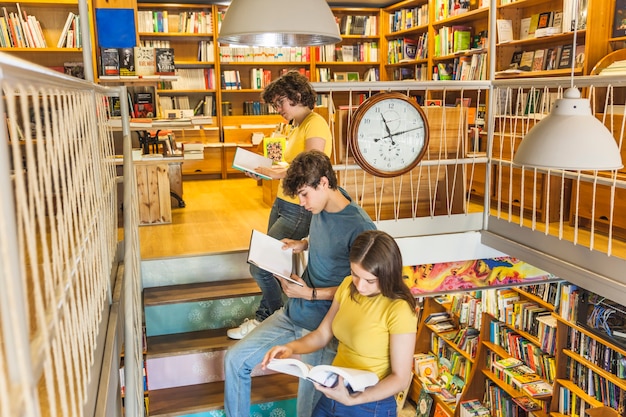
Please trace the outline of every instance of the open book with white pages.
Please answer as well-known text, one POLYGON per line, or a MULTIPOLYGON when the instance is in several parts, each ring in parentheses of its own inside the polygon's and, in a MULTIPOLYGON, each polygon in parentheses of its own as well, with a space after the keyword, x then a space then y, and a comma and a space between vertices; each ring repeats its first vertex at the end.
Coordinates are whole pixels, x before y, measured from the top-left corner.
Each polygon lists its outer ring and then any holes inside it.
POLYGON ((298 285, 303 286, 302 283, 291 278, 291 275, 294 270, 295 259, 292 249, 283 249, 283 242, 257 230, 253 230, 251 237, 247 261, 271 273, 298 285))

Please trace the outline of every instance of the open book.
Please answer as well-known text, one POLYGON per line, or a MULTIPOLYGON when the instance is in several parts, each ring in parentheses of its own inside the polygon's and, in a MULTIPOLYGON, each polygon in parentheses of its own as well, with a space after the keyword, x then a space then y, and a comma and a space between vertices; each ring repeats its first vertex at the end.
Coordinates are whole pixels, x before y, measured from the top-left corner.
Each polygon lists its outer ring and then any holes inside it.
POLYGON ((252 152, 240 147, 237 147, 233 161, 232 167, 241 171, 252 173, 264 179, 271 180, 272 178, 254 171, 259 167, 265 167, 272 168, 273 160, 256 153, 252 152))
POLYGON ((273 359, 267 364, 268 369, 310 380, 318 383, 324 386, 331 387, 335 385, 337 380, 338 375, 343 377, 345 384, 350 386, 353 391, 364 391, 367 387, 375 385, 379 380, 377 375, 373 372, 349 368, 340 367, 329 365, 324 365, 312 366, 294 358, 286 358, 284 359, 273 359))
POLYGON ((271 273, 298 285, 303 286, 302 283, 291 278, 291 274, 294 269, 294 257, 292 249, 283 250, 283 242, 257 230, 253 230, 251 237, 247 261, 271 273))

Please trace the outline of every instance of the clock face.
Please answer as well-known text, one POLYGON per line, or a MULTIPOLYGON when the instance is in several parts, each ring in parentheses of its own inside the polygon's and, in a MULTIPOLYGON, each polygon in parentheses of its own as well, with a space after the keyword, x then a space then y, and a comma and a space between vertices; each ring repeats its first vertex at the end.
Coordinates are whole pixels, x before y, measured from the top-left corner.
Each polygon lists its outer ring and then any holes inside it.
POLYGON ((363 103, 357 110, 352 128, 351 142, 356 161, 364 170, 376 176, 389 177, 400 175, 414 168, 419 162, 427 149, 428 137, 428 127, 424 113, 417 103, 403 94, 397 93, 379 93, 363 103))

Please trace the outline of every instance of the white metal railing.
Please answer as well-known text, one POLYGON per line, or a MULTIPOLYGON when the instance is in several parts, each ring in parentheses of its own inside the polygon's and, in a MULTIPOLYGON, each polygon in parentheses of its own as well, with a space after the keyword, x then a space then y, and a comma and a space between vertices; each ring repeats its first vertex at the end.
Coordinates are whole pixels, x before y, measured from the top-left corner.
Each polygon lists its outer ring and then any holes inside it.
MULTIPOLYGON (((0 86, 4 95, 0 105, 0 133, 5 149, 0 155, 0 258, 3 288, 0 292, 0 416, 81 416, 94 414, 101 375, 107 325, 111 306, 120 301, 113 291, 118 265, 117 187, 112 132, 107 127, 107 95, 114 91, 43 68, 0 53, 0 86)), ((137 294, 127 297, 127 320, 134 326, 139 311, 138 331, 126 352, 141 351, 141 312, 137 294)), ((126 251, 138 253, 136 232, 132 227, 132 215, 125 233, 126 251)), ((139 284, 138 254, 125 265, 131 280, 139 284)), ((125 212, 132 213, 131 189, 127 187, 129 205, 125 207, 125 212)), ((118 397, 119 382, 115 378, 111 383, 118 397)), ((136 410, 135 401, 127 398, 126 404, 136 410)), ((136 401, 143 409, 143 397, 136 401)), ((112 362, 117 369, 119 358, 112 362)), ((141 375, 141 364, 136 372, 141 375)))

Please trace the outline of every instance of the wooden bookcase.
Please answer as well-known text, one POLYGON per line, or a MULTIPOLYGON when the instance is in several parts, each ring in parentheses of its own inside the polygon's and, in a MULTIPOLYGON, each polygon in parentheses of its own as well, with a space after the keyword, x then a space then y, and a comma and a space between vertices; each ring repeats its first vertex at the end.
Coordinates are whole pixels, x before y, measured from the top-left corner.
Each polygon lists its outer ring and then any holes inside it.
MULTIPOLYGON (((78 5, 78 0, 28 0, 19 2, 22 12, 34 17, 39 21, 47 47, 42 48, 20 47, 0 47, 0 51, 8 53, 44 66, 50 67, 64 73, 64 63, 76 62, 83 63, 82 48, 73 47, 69 48, 64 47, 58 48, 57 44, 62 33, 69 13, 79 14, 78 5)), ((89 16, 85 16, 81 23, 89 26, 90 37, 81 42, 93 44, 94 34, 93 24, 88 20, 89 16)), ((7 3, 5 6, 8 13, 17 13, 16 3, 7 3)), ((88 10, 92 9, 91 1, 87 1, 88 10)))

